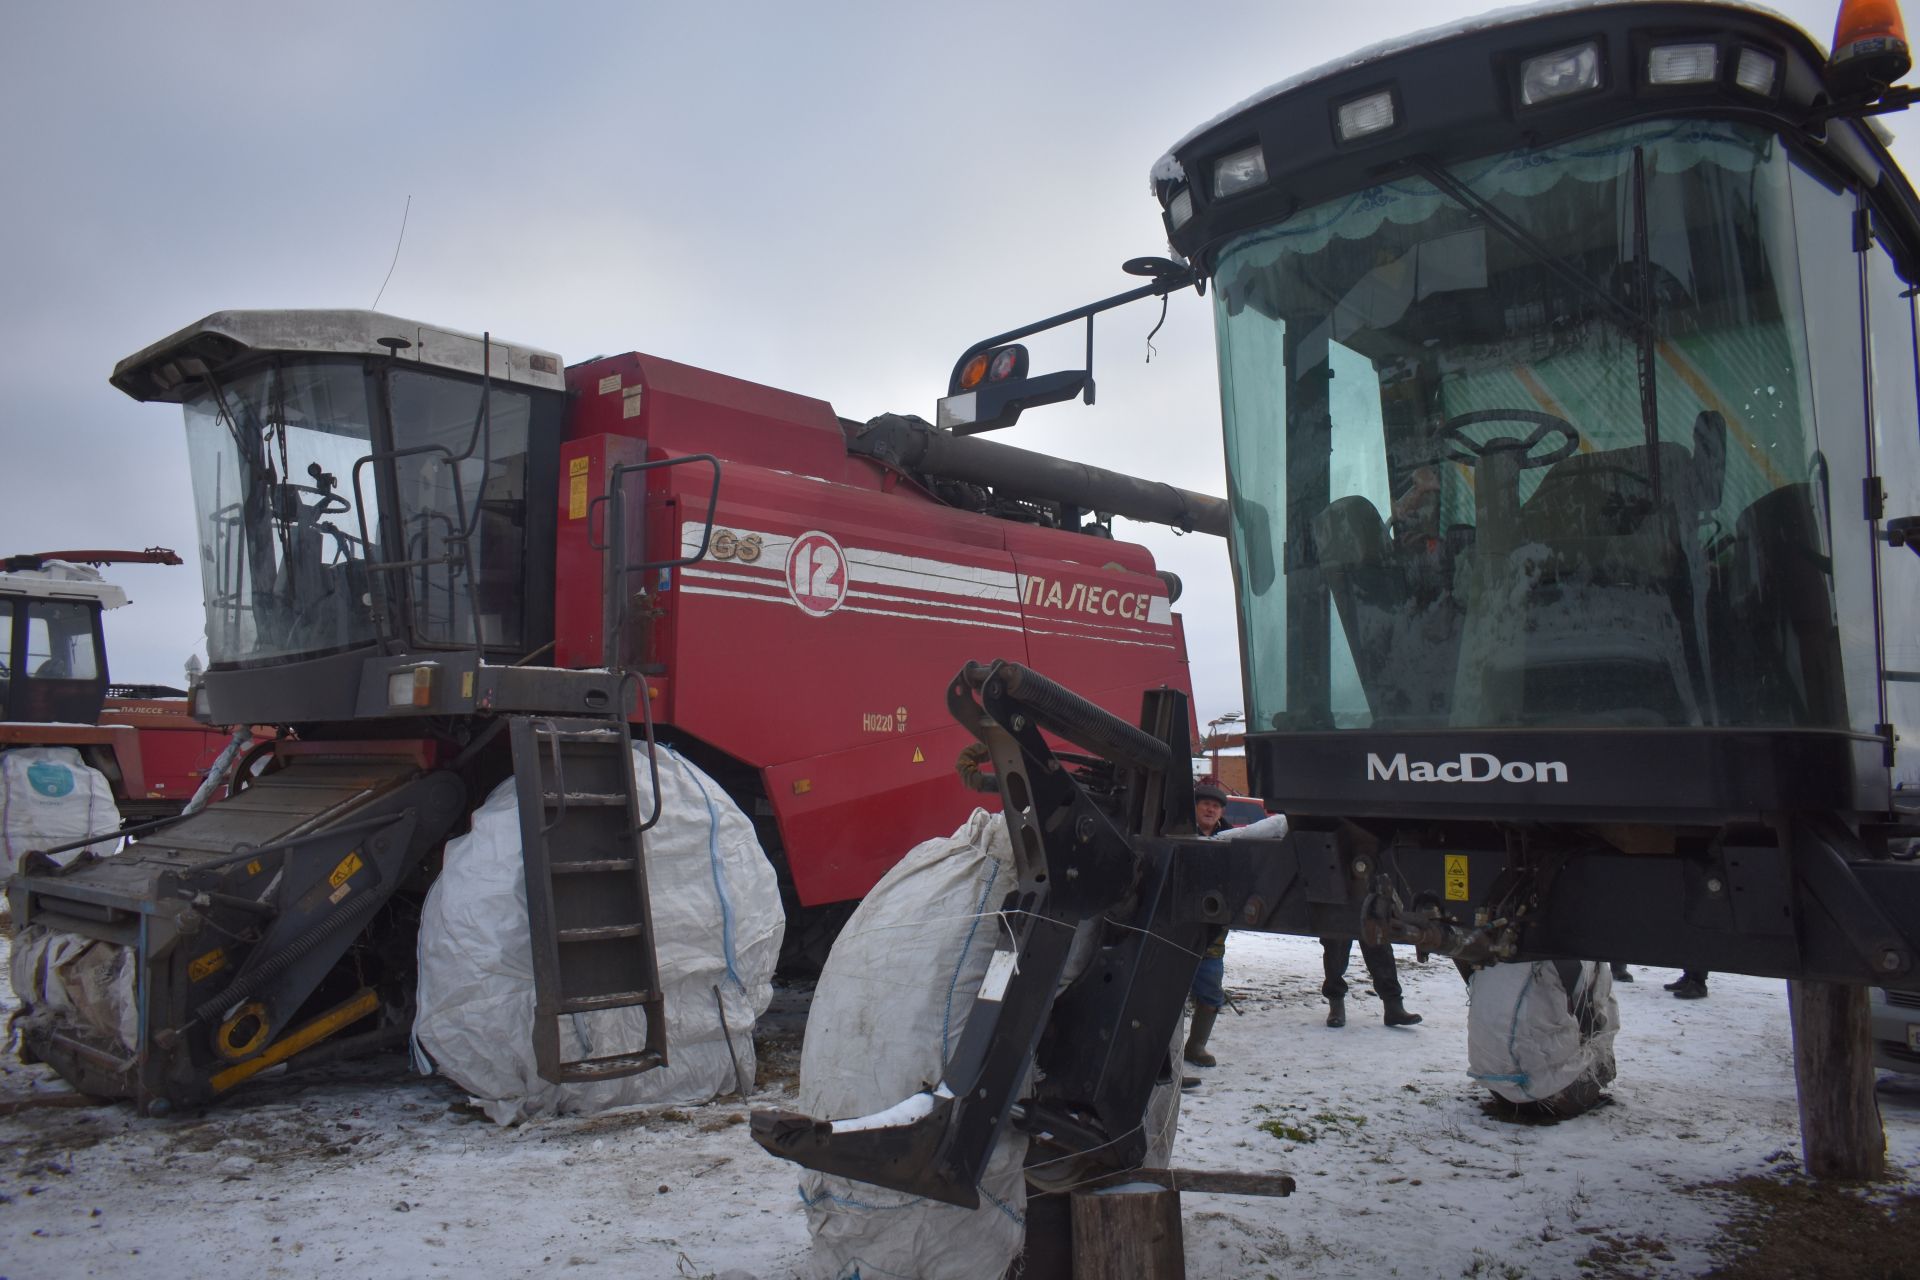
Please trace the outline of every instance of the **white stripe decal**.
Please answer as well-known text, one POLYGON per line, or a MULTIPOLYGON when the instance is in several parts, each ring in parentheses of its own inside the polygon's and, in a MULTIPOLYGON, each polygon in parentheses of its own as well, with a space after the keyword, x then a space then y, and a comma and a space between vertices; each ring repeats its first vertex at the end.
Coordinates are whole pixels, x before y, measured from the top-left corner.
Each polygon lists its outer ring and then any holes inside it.
MULTIPOLYGON (((1017 622, 1022 617, 1016 606, 1003 608, 958 603, 950 600, 930 599, 853 590, 848 593, 849 598, 872 600, 898 604, 915 605, 935 610, 960 610, 1017 622)), ((784 580, 703 570, 683 569, 683 576, 711 582, 730 584, 739 594, 758 594, 763 591, 772 597, 787 598, 787 586, 784 580)), ((708 591, 704 594, 730 594, 725 591, 708 591)))
MULTIPOLYGON (((836 613, 858 613, 945 624, 1015 632, 1022 632, 1021 627, 947 615, 910 613, 843 605, 836 613)), ((682 593, 721 597, 739 601, 760 602, 799 608, 797 604, 788 597, 683 585, 680 589, 682 593)))
POLYGON ((1062 617, 1029 615, 1028 623, 1087 628, 1088 632, 1101 634, 1090 634, 1086 638, 1098 639, 1106 638, 1104 633, 1117 632, 1124 635, 1134 635, 1165 639, 1165 629, 1148 627, 1125 627, 1114 624, 1091 622, 1075 616, 1062 617))
POLYGON ((743 571, 731 572, 689 568, 682 568, 679 572, 682 576, 708 580, 721 581, 785 588, 784 574, 776 573, 771 576, 762 576, 745 571, 743 566, 743 571))
POLYGON ((852 590, 848 597, 919 605, 984 613, 1003 618, 1018 618, 1022 615, 1017 608, 998 608, 987 606, 969 605, 873 592, 852 590))
MULTIPOLYGON (((1171 601, 1164 595, 1150 595, 1143 629, 1071 615, 1062 617, 1021 608, 1025 574, 868 548, 846 547, 849 584, 923 592, 946 599, 921 599, 872 590, 849 590, 848 597, 960 610, 1008 619, 1085 629, 1081 631, 1042 631, 1029 626, 996 627, 1071 638, 1140 644, 1157 648, 1174 648, 1171 644, 1121 638, 1125 636, 1156 637, 1172 626, 1171 601)), ((727 582, 741 587, 779 590, 780 596, 762 596, 744 591, 697 591, 701 594, 736 594, 744 598, 789 600, 784 567, 794 536, 737 528, 738 536, 757 535, 761 540, 761 556, 753 563, 702 561, 711 567, 680 569, 682 577, 727 582)), ((683 554, 691 554, 698 549, 705 526, 701 521, 686 521, 682 525, 683 554)), ((886 616, 917 617, 927 616, 870 609, 854 610, 886 616)), ((948 617, 977 625, 995 625, 948 617)))
POLYGON ((1117 637, 1092 637, 1077 633, 1048 631, 1030 627, 1026 630, 1029 635, 1042 635, 1079 640, 1096 640, 1104 644, 1119 644, 1172 651, 1176 647, 1167 643, 1121 639, 1117 637))
MULTIPOLYGON (((910 588, 980 599, 1018 601, 1016 578, 1013 572, 865 548, 847 547, 845 551, 851 581, 910 588)), ((753 568, 784 577, 784 567, 794 536, 753 530, 735 529, 739 536, 758 535, 761 539, 761 553, 753 568)), ((690 555, 698 550, 705 525, 690 520, 682 525, 682 554, 690 555)))

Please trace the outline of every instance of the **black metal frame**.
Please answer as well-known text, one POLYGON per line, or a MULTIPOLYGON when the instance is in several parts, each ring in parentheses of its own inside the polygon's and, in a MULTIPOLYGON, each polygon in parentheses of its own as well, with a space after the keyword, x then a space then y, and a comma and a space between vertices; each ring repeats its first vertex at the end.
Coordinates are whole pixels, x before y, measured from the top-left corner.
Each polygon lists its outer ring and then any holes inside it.
POLYGON ((1859 831, 1817 813, 1637 835, 1604 826, 1421 820, 1410 824, 1306 817, 1280 839, 1183 839, 1191 807, 1185 694, 1149 693, 1139 730, 1014 663, 966 667, 948 690, 954 716, 989 748, 1013 840, 1020 882, 1001 909, 1019 965, 1005 987, 983 986, 940 1081, 911 1122, 844 1127, 777 1110, 752 1117, 756 1142, 805 1166, 961 1205, 977 1204, 976 1182, 1002 1126, 1011 1121, 1030 1135, 1029 1172, 1045 1183, 1094 1178, 1136 1165, 1146 1150, 1141 1125, 1152 1089, 1167 1078, 1166 1049, 1209 934, 1218 927, 1403 942, 1475 963, 1586 957, 1920 990, 1920 863, 1879 856, 1859 831), (1075 778, 1042 731, 1099 754, 1075 778), (1025 1095, 1014 1096, 1030 1062, 1038 1068, 1025 1095), (1087 960, 1069 980, 1069 955, 1087 960))

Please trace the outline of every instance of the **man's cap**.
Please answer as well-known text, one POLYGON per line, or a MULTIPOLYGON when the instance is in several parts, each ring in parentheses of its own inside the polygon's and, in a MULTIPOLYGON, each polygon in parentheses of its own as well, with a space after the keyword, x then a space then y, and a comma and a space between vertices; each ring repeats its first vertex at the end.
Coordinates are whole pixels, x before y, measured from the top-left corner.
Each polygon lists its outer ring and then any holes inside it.
POLYGON ((1197 780, 1194 789, 1195 800, 1212 799, 1224 805, 1228 798, 1227 791, 1217 778, 1208 774, 1197 780))

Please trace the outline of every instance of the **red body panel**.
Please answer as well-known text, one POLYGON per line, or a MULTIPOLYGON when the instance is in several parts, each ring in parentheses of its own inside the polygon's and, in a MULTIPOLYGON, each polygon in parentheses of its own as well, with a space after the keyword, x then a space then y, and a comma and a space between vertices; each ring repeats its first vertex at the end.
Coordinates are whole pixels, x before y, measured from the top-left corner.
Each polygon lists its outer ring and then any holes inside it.
POLYGON ((231 738, 229 730, 207 726, 191 718, 185 699, 131 699, 109 698, 101 711, 100 724, 130 726, 138 732, 138 759, 145 780, 137 791, 128 776, 126 798, 185 803, 194 795, 212 764, 231 738))
MULTIPOLYGON (((946 712, 946 685, 965 662, 1012 658, 1056 677, 1132 722, 1145 689, 1189 686, 1183 635, 1146 548, 950 509, 868 459, 848 456, 840 424, 826 403, 633 353, 569 369, 573 401, 562 458, 556 594, 556 663, 573 667, 603 664, 603 513, 592 510, 613 462, 712 453, 723 463, 712 540, 700 563, 631 577, 628 663, 647 671, 655 720, 760 770, 801 900, 809 905, 859 897, 913 844, 949 832, 986 797, 962 788, 952 766, 967 737, 946 712)), ((666 561, 697 548, 713 472, 690 463, 630 478, 626 493, 630 559, 666 561)))
POLYGON ((106 724, 86 725, 22 721, 0 722, 0 749, 13 746, 72 747, 99 763, 102 755, 109 758, 120 778, 112 779, 116 800, 143 799, 147 791, 147 776, 143 768, 141 734, 131 726, 106 724))

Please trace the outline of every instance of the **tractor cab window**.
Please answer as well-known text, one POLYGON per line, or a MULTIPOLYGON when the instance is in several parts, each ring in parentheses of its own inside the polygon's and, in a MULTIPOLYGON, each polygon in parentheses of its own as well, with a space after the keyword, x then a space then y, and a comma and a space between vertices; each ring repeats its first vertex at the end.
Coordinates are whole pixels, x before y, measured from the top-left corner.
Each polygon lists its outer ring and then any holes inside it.
POLYGON ((415 641, 429 645, 475 645, 477 635, 484 647, 522 650, 525 642, 530 399, 526 392, 496 384, 484 395, 480 382, 399 368, 391 373, 389 396, 393 425, 399 532, 404 541, 407 591, 415 641))
POLYGON ((373 502, 373 481, 355 465, 374 448, 364 364, 347 360, 287 360, 223 383, 209 383, 185 405, 207 616, 208 656, 217 665, 332 652, 372 641, 375 636, 367 564, 378 549, 367 545, 378 523, 360 504, 373 502))
POLYGON ((12 718, 34 722, 91 723, 97 718, 105 691, 105 678, 97 643, 98 606, 74 601, 28 599, 15 606, 23 612, 18 671, 0 678, 0 707, 10 691, 13 702, 12 718))
MULTIPOLYGON (((1363 191, 1241 235, 1219 257, 1215 285, 1236 563, 1256 724, 1289 729, 1614 725, 1845 726, 1845 694, 1834 686, 1832 590, 1814 492, 1817 439, 1802 305, 1790 162, 1777 138, 1746 126, 1688 120, 1634 125, 1552 148, 1486 157, 1363 191)), ((1844 242, 1827 269, 1854 271, 1844 242)))
POLYGON ((24 675, 31 679, 54 680, 93 680, 99 676, 94 639, 94 609, 86 604, 54 601, 37 601, 28 603, 24 675))

